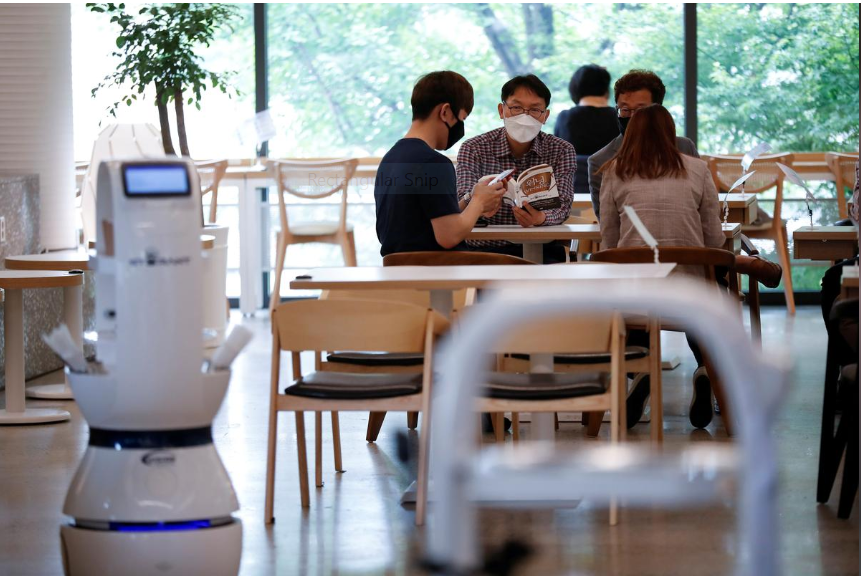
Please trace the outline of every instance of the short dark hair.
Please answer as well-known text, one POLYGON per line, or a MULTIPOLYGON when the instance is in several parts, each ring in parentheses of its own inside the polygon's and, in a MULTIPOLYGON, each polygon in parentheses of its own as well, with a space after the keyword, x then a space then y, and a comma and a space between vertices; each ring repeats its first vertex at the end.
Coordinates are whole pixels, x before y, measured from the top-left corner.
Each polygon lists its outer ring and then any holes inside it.
POLYGON ((422 76, 414 86, 411 98, 412 120, 423 120, 428 118, 435 107, 440 104, 448 103, 457 117, 462 109, 471 114, 474 104, 474 95, 472 87, 465 77, 453 71, 435 71, 422 76))
POLYGON ((666 89, 662 81, 654 72, 647 70, 633 69, 618 79, 614 86, 615 99, 617 102, 620 94, 633 92, 645 89, 649 90, 652 96, 652 104, 662 104, 666 93, 666 89))
POLYGON ((518 88, 525 88, 537 95, 539 97, 545 100, 545 106, 549 106, 551 98, 551 93, 549 89, 538 77, 533 74, 516 76, 508 81, 502 86, 501 93, 501 99, 504 103, 518 88))
POLYGON ((595 64, 589 64, 580 67, 572 76, 569 85, 569 93, 576 104, 581 98, 588 96, 603 96, 609 93, 610 75, 606 68, 600 66, 595 64))

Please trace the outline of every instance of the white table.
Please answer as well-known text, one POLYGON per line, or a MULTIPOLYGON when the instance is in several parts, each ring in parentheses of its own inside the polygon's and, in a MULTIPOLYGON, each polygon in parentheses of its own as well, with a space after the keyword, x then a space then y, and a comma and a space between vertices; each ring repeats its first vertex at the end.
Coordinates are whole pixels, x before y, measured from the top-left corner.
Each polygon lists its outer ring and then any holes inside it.
MULTIPOLYGON (((56 271, 89 270, 89 254, 82 249, 71 249, 39 254, 13 256, 5 258, 5 267, 9 270, 17 270, 32 271, 47 270, 56 271)), ((69 329, 70 333, 80 347, 83 347, 83 285, 74 285, 64 289, 64 320, 69 329)), ((26 397, 59 400, 73 400, 73 394, 64 372, 62 383, 48 384, 33 386, 26 390, 26 397)))
POLYGON ((551 241, 589 240, 600 242, 601 238, 600 226, 596 224, 562 224, 549 226, 540 226, 525 228, 518 225, 491 225, 484 227, 475 227, 467 236, 467 240, 477 240, 484 241, 501 240, 523 245, 523 258, 539 264, 543 263, 543 245, 551 241))

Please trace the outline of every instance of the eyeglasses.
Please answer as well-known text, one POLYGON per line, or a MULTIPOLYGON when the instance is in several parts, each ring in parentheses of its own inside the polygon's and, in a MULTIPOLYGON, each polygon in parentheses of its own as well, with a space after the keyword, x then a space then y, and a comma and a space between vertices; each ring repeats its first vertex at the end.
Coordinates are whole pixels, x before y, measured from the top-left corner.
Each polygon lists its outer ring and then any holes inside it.
POLYGON ((517 116, 522 114, 527 113, 534 118, 538 120, 541 120, 547 110, 541 109, 526 109, 520 106, 509 106, 506 102, 501 103, 506 106, 512 115, 513 116, 517 116))
POLYGON ((617 115, 624 118, 633 116, 637 112, 652 105, 645 105, 637 108, 620 107, 616 107, 617 115))

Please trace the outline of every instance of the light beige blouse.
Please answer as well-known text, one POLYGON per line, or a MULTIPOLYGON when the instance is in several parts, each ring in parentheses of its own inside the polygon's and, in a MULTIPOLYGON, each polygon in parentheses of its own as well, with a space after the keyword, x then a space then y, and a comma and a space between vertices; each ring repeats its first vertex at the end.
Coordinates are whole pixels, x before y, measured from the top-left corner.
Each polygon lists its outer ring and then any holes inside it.
POLYGON ((600 224, 602 236, 602 248, 647 246, 623 211, 626 204, 632 206, 660 246, 673 246, 719 248, 724 245, 725 239, 721 225, 718 194, 706 162, 697 158, 681 155, 688 175, 681 178, 663 178, 651 180, 636 178, 624 181, 618 178, 614 172, 605 173, 600 191, 600 224))

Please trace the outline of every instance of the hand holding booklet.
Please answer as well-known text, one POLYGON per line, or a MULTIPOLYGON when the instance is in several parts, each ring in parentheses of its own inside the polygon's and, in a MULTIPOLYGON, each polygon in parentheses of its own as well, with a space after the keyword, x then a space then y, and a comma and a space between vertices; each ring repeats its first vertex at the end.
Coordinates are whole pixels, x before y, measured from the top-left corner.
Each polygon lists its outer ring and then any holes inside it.
MULTIPOLYGON (((526 169, 515 179, 506 180, 506 190, 502 201, 510 206, 523 207, 523 202, 528 202, 531 207, 537 210, 548 210, 562 207, 556 183, 551 165, 543 164, 526 169)), ((512 171, 505 171, 497 175, 489 175, 481 178, 479 182, 491 182, 505 179, 512 171)))

